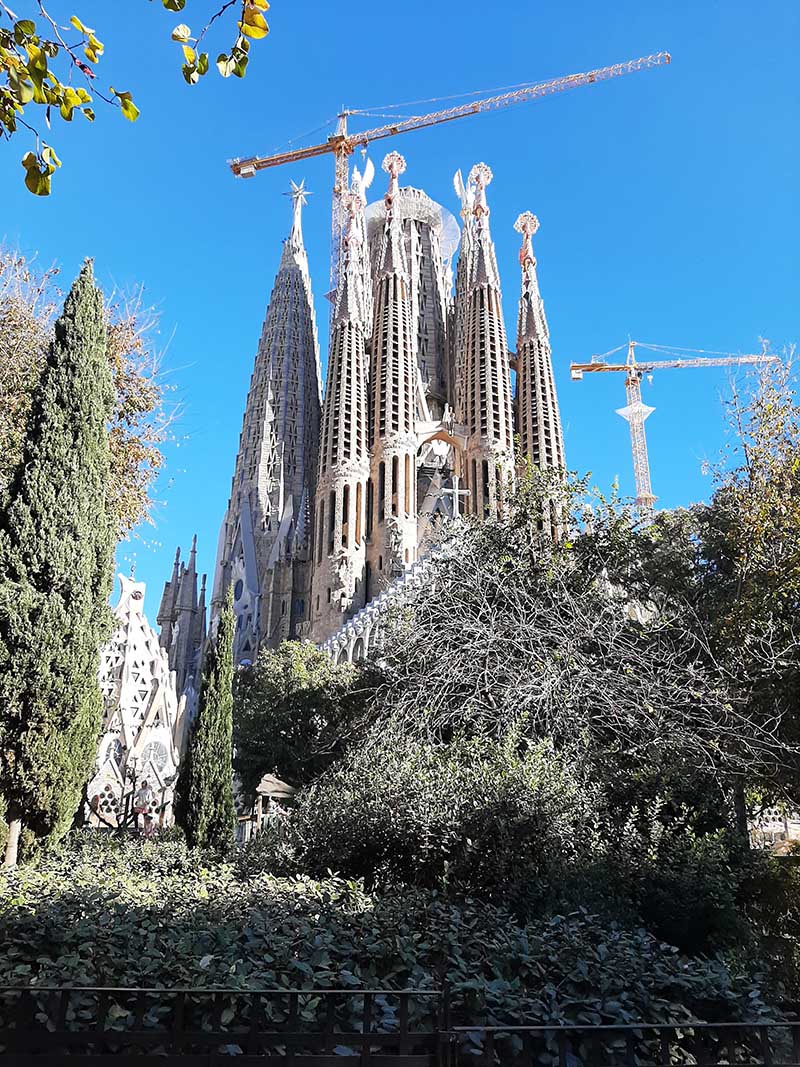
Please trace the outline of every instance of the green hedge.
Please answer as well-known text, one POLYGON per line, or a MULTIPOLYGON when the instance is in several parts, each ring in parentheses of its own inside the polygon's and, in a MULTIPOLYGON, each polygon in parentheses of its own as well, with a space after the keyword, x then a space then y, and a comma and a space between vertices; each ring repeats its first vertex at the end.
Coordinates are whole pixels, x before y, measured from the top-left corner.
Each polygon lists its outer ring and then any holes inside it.
POLYGON ((472 1023, 679 1021, 690 1018, 754 1020, 775 1014, 765 1000, 763 979, 735 957, 691 958, 659 942, 642 929, 622 927, 581 912, 521 923, 503 905, 467 900, 457 904, 436 893, 410 889, 368 894, 361 884, 332 877, 317 881, 302 877, 244 876, 234 867, 192 853, 179 843, 116 842, 84 831, 35 865, 0 874, 0 984, 134 985, 254 988, 280 986, 304 988, 369 986, 438 988, 446 978, 452 985, 456 1012, 472 1023))

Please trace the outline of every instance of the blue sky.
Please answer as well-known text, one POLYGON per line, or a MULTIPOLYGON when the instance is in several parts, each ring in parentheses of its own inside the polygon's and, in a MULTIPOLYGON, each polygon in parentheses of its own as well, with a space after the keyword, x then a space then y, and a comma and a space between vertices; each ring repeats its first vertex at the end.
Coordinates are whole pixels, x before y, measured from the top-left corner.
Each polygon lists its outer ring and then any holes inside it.
MULTIPOLYGON (((247 79, 223 81, 213 72, 193 90, 184 84, 170 30, 180 20, 196 28, 214 0, 189 0, 180 18, 145 0, 51 0, 50 9, 65 20, 76 11, 107 44, 99 81, 132 91, 143 114, 134 127, 99 104, 97 123, 57 125, 50 136, 64 164, 49 199, 35 199, 21 185, 23 137, 3 146, 0 173, 0 235, 45 265, 55 260, 68 278, 89 255, 104 286, 128 289, 143 283, 147 301, 159 308, 165 371, 184 410, 158 491, 155 524, 119 550, 120 564, 148 582, 151 621, 177 544, 186 547, 197 532, 200 566, 212 573, 256 344, 291 212, 282 192, 302 177, 314 192, 303 222, 320 324, 327 322, 330 156, 235 181, 224 164, 229 157, 271 152, 347 107, 370 107, 560 76, 667 49, 672 65, 376 144, 374 164, 395 147, 408 158, 407 180, 456 212, 452 173, 485 159, 495 173, 489 196, 512 347, 518 291, 516 216, 530 208, 542 221, 535 245, 549 323, 569 464, 606 488, 617 475, 625 493, 633 490, 627 426, 613 411, 624 403, 623 381, 613 374, 570 382, 568 364, 635 338, 661 344, 738 352, 757 351, 760 335, 779 345, 798 338, 798 156, 800 9, 794 0, 619 0, 613 3, 516 0, 371 4, 273 0, 268 40, 254 45, 247 79)), ((663 507, 704 499, 711 488, 702 461, 715 458, 724 438, 720 400, 726 389, 726 371, 666 371, 645 387, 645 400, 657 409, 647 424, 654 489, 663 507)), ((214 54, 229 43, 224 30, 211 44, 214 54)))

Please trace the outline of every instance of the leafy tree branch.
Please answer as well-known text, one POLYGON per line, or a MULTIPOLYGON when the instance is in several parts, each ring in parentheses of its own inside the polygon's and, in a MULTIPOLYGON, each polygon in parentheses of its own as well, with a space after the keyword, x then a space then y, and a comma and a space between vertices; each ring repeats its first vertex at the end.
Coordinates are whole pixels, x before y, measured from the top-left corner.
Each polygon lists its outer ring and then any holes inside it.
MULTIPOLYGON (((62 164, 53 146, 42 134, 36 120, 40 119, 49 132, 54 117, 70 123, 77 112, 90 122, 95 121, 94 97, 119 110, 128 121, 135 122, 140 113, 130 90, 118 90, 110 85, 106 94, 97 87, 98 66, 106 48, 94 30, 73 14, 65 26, 43 0, 24 0, 22 17, 0 0, 0 139, 11 139, 22 127, 34 135, 36 145, 22 156, 26 187, 35 195, 45 196, 50 194, 52 176, 62 164), (72 84, 76 71, 83 84, 72 84)), ((263 39, 270 32, 264 14, 269 8, 268 0, 226 0, 209 17, 195 36, 189 26, 181 22, 171 30, 171 38, 181 45, 183 61, 181 69, 186 83, 194 86, 210 69, 209 53, 200 49, 212 27, 227 15, 235 26, 232 46, 218 54, 215 64, 222 77, 244 77, 249 60, 250 41, 263 39)), ((187 7, 187 0, 160 0, 166 11, 181 12, 187 7)))

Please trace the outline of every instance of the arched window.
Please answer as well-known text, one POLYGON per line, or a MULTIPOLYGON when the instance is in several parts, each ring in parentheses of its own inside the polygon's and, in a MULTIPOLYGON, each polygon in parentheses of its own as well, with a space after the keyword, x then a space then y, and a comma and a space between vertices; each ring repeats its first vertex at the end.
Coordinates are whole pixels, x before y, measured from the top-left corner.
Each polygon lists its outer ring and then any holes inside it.
POLYGON ((373 525, 373 483, 371 478, 368 478, 366 484, 366 533, 367 537, 371 536, 373 525))
POLYGON ((343 548, 347 548, 349 539, 349 528, 350 492, 350 488, 348 484, 343 487, 342 502, 342 528, 341 543, 343 548))
POLYGON ((318 551, 317 562, 321 563, 323 555, 325 508, 325 503, 324 500, 320 502, 318 513, 318 551))
POLYGON ((329 511, 328 534, 328 555, 332 555, 334 551, 334 536, 336 516, 336 493, 332 490, 329 494, 329 511))
POLYGON ((355 545, 357 546, 361 543, 362 537, 362 485, 359 481, 356 486, 356 500, 355 531, 355 545))
POLYGON ((404 503, 404 510, 407 517, 413 513, 411 499, 411 458, 409 454, 405 454, 404 503))
POLYGON ((382 461, 379 466, 378 496, 377 519, 379 523, 383 523, 385 516, 385 503, 386 479, 385 462, 382 461))
POLYGON ((399 481, 399 457, 395 455, 392 459, 391 484, 391 514, 396 517, 399 513, 398 499, 399 481))

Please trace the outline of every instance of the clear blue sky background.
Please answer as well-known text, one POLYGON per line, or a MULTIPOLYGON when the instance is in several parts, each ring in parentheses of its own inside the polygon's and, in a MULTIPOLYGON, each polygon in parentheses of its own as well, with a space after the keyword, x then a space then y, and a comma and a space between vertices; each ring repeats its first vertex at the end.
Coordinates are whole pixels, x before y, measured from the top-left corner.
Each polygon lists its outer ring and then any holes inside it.
MULTIPOLYGON (((65 21, 75 10, 107 43, 100 82, 133 91, 143 114, 134 127, 99 104, 96 126, 56 124, 51 137, 64 163, 50 199, 33 199, 21 185, 23 136, 0 148, 0 235, 72 277, 84 256, 93 256, 101 283, 126 289, 144 283, 147 300, 160 310, 164 365, 184 410, 158 491, 156 525, 119 551, 120 564, 148 582, 151 621, 177 544, 185 547, 197 531, 200 566, 212 573, 219 525, 226 505, 252 363, 291 208, 281 195, 292 177, 315 190, 304 221, 320 326, 327 322, 330 156, 237 182, 224 166, 228 157, 270 152, 334 115, 341 105, 366 107, 561 76, 668 49, 672 65, 377 144, 372 159, 395 147, 409 160, 406 178, 456 213, 452 173, 485 159, 495 172, 489 195, 512 346, 518 293, 516 216, 529 208, 542 220, 535 244, 549 322, 569 463, 606 488, 618 474, 623 491, 633 491, 627 426, 613 411, 624 402, 623 381, 609 374, 570 383, 568 364, 633 338, 657 343, 740 352, 757 351, 759 335, 779 346, 798 337, 798 55, 800 10, 795 0, 574 0, 479 0, 334 4, 320 0, 274 0, 269 40, 254 45, 247 79, 223 81, 213 72, 193 90, 183 83, 169 30, 180 20, 195 28, 214 0, 190 0, 180 18, 145 0, 51 0, 49 7, 65 21)), ((726 388, 726 371, 665 371, 644 394, 657 410, 648 423, 653 483, 661 507, 707 498, 711 484, 700 468, 724 442, 720 398, 726 388)), ((212 43, 214 55, 229 43, 224 30, 212 43)), ((33 4, 16 0, 19 15, 33 4)))

